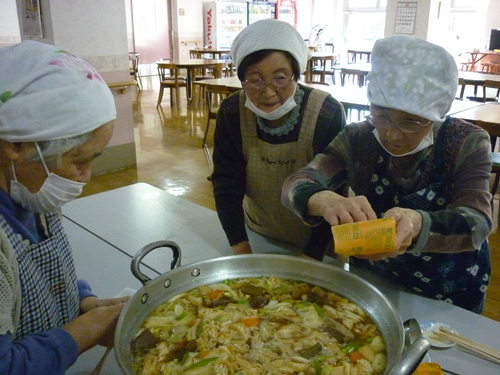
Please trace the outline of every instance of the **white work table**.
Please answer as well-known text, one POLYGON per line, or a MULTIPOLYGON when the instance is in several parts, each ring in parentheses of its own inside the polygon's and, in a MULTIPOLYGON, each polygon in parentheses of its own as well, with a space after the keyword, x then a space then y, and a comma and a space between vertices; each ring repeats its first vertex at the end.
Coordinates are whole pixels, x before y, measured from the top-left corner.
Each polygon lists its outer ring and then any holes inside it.
MULTIPOLYGON (((88 280, 97 295, 103 298, 113 297, 125 287, 139 289, 142 285, 130 272, 131 257, 143 246, 159 240, 175 241, 182 250, 182 265, 212 258, 231 255, 231 250, 215 212, 167 193, 148 184, 139 183, 126 187, 76 200, 63 206, 64 224, 73 248, 78 277, 88 280)), ((415 295, 377 276, 351 267, 351 272, 358 274, 381 290, 394 305, 403 320, 414 318, 420 322, 429 321, 438 321, 449 325, 464 336, 500 350, 500 323, 449 304, 415 295)), ((495 375, 500 373, 500 366, 468 354, 454 347, 445 349, 433 349, 429 351, 430 360, 440 364, 443 368, 461 375, 495 375)), ((152 278, 169 270, 172 257, 169 249, 157 249, 145 258, 141 271, 152 278)), ((250 231, 249 238, 256 253, 299 254, 298 248, 267 239, 250 231)), ((89 374, 105 351, 99 347, 85 353, 67 373, 72 375, 89 374)), ((107 360, 101 374, 108 375, 121 373, 112 353, 107 360)), ((326 262, 335 263, 333 259, 327 257, 326 262)))

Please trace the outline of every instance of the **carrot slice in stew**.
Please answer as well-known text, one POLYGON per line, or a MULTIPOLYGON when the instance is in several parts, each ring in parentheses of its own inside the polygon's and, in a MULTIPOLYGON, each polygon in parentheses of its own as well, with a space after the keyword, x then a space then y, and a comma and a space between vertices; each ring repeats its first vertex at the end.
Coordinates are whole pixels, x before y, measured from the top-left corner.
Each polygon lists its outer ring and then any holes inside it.
POLYGON ((349 355, 350 362, 352 363, 356 363, 361 359, 363 358, 363 354, 362 353, 358 351, 355 351, 349 355))
POLYGON ((258 324, 260 320, 261 319, 257 316, 253 317, 244 318, 242 319, 242 323, 247 327, 252 327, 258 324))
POLYGON ((213 290, 207 294, 207 297, 211 300, 215 300, 219 295, 224 293, 225 292, 219 289, 215 289, 213 290))

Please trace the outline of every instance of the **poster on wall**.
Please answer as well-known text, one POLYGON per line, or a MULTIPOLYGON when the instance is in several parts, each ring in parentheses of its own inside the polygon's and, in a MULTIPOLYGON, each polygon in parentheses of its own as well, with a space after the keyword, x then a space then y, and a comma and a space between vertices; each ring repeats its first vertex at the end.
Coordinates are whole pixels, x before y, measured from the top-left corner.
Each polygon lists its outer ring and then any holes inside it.
POLYGON ((395 28, 395 34, 413 34, 415 25, 417 6, 417 2, 398 2, 397 5, 396 17, 395 28))
POLYGON ((22 14, 23 20, 23 37, 37 37, 42 38, 43 36, 42 24, 41 15, 40 4, 40 0, 25 0, 22 14))

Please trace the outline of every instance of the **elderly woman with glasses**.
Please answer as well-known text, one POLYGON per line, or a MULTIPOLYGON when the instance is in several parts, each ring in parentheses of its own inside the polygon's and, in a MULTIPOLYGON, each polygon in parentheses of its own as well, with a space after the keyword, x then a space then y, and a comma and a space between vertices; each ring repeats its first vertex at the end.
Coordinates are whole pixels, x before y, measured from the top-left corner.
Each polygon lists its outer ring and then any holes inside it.
POLYGON ((342 105, 326 92, 306 87, 298 83, 307 63, 308 49, 299 33, 290 25, 282 21, 268 19, 254 23, 243 30, 233 42, 230 52, 244 89, 225 99, 222 103, 218 114, 214 138, 213 170, 212 179, 217 212, 234 254, 252 253, 245 224, 252 230, 277 240, 285 241, 303 247, 305 253, 323 252, 331 238, 329 226, 323 225, 312 229, 281 205, 281 187, 286 177, 311 161, 314 156, 323 150, 345 125, 345 115, 342 105))
POLYGON ((372 53, 372 69, 368 76, 368 97, 370 104, 370 116, 363 122, 349 124, 333 142, 307 166, 288 178, 283 186, 282 203, 310 225, 316 225, 324 220, 333 226, 385 217, 395 217, 397 245, 394 252, 362 257, 351 258, 350 262, 378 273, 418 293, 454 304, 475 312, 481 313, 490 274, 489 251, 487 237, 492 228, 490 191, 491 147, 488 134, 475 125, 447 116, 457 91, 458 77, 457 66, 452 56, 441 47, 412 37, 396 36, 376 41, 372 53), (354 194, 343 196, 333 192, 347 182, 354 194))

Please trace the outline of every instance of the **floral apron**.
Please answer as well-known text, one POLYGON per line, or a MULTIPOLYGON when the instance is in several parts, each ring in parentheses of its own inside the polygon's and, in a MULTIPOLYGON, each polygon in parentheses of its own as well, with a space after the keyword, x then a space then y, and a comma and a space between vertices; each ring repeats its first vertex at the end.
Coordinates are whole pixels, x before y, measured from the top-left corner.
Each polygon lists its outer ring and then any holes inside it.
MULTIPOLYGON (((351 258, 352 263, 374 271, 419 293, 454 304, 477 313, 481 313, 483 307, 485 294, 491 273, 488 243, 487 238, 478 250, 451 254, 437 253, 416 253, 408 252, 396 258, 389 258, 379 261, 370 261, 362 259, 351 258)), ((378 217, 391 208, 396 206, 406 208, 433 212, 446 209, 451 202, 447 181, 449 177, 444 171, 453 170, 453 165, 449 165, 451 160, 455 160, 455 154, 450 158, 450 148, 457 154, 460 147, 455 146, 444 140, 452 138, 444 135, 447 130, 449 120, 441 126, 435 147, 431 154, 424 162, 423 174, 429 174, 431 183, 412 194, 401 196, 385 175, 387 159, 385 160, 386 153, 380 154, 371 182, 367 196, 378 217)))
POLYGON ((300 246, 304 246, 308 240, 311 229, 303 223, 301 219, 281 204, 281 187, 286 178, 313 159, 313 140, 317 118, 327 93, 320 90, 313 90, 308 99, 301 125, 298 141, 284 144, 270 144, 259 139, 257 135, 257 126, 255 114, 244 106, 245 100, 243 90, 240 99, 240 118, 242 137, 242 148, 246 163, 246 193, 243 203, 246 225, 256 232, 273 238, 300 246))
POLYGON ((37 244, 30 244, 28 240, 23 239, 13 231, 4 218, 0 216, 0 224, 10 240, 15 252, 18 263, 22 297, 20 322, 16 328, 15 337, 20 338, 32 333, 46 331, 55 327, 61 327, 77 317, 79 313, 79 298, 76 275, 70 246, 66 235, 63 229, 59 213, 55 212, 44 216, 47 224, 48 238, 37 244))

